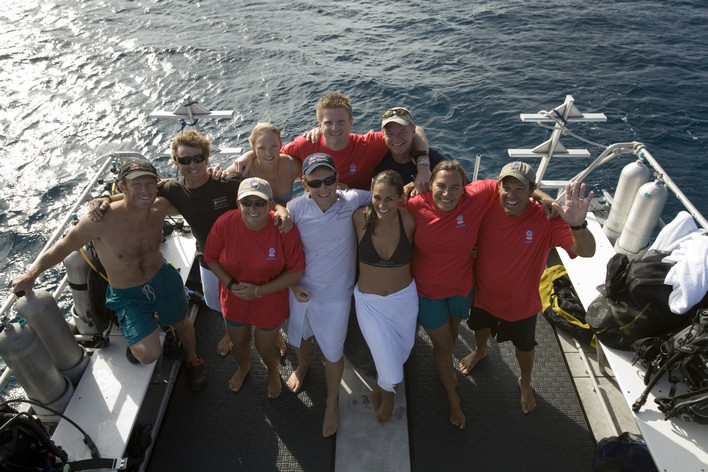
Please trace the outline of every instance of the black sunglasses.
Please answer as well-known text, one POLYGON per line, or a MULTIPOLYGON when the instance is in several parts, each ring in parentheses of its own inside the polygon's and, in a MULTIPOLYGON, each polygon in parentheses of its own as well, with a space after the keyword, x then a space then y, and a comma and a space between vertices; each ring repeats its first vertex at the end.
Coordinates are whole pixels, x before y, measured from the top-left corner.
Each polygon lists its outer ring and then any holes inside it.
POLYGON ((247 200, 243 199, 238 201, 242 204, 242 206, 249 208, 254 206, 259 208, 264 207, 268 204, 269 200, 259 199, 247 200))
POLYGON ((333 184, 337 181, 336 173, 323 179, 313 180, 305 179, 305 183, 312 188, 317 188, 321 187, 323 183, 328 186, 333 184))
POLYGON ((403 108, 391 108, 393 109, 386 110, 383 114, 383 118, 389 118, 395 115, 398 116, 410 116, 411 114, 409 111, 403 108))
POLYGON ((190 165, 193 161, 196 165, 202 162, 206 159, 205 158, 204 154, 197 154, 199 155, 189 156, 177 156, 176 159, 179 164, 184 165, 190 165))

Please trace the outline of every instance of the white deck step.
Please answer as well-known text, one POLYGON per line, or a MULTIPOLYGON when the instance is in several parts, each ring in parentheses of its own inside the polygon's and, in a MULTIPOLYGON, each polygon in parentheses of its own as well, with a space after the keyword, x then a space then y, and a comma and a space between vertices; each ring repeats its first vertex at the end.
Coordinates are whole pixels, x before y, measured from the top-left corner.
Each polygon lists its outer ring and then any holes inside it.
POLYGON ((394 472, 410 472, 410 460, 405 383, 403 381, 397 388, 394 403, 394 410, 391 420, 384 425, 378 425, 373 411, 370 396, 376 379, 368 377, 359 369, 355 367, 344 356, 345 368, 339 394, 339 424, 336 447, 335 468, 337 472, 381 471, 394 472))
MULTIPOLYGON (((102 458, 122 458, 133 427, 155 368, 156 362, 149 365, 132 364, 127 360, 126 351, 127 343, 122 335, 117 332, 110 336, 110 345, 95 351, 64 413, 86 431, 96 445, 102 458)), ((190 271, 196 250, 194 235, 181 235, 175 232, 161 245, 164 258, 178 268, 185 282, 190 271)), ((68 453, 70 460, 91 459, 90 451, 83 442, 83 436, 68 421, 61 419, 51 438, 68 453)))

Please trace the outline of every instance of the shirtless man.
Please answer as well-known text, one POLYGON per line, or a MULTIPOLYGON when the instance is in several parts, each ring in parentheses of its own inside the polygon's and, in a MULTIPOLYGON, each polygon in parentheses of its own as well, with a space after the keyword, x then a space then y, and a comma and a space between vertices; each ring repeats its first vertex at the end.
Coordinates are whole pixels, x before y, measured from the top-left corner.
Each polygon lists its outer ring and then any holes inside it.
POLYGON ((123 334, 135 359, 144 364, 153 363, 161 354, 162 350, 154 313, 159 313, 158 323, 162 326, 173 326, 186 351, 190 375, 190 387, 194 392, 206 386, 207 376, 204 361, 197 355, 194 328, 186 314, 188 304, 182 280, 177 270, 166 262, 160 250, 164 217, 175 210, 166 199, 157 198, 157 172, 153 165, 143 160, 131 160, 122 165, 119 174, 119 187, 125 196, 123 200, 111 203, 111 211, 107 212, 99 222, 84 216, 65 237, 49 249, 25 272, 12 280, 13 291, 19 296, 32 290, 37 277, 91 240, 107 273, 110 285, 106 295, 106 305, 115 311, 123 334))

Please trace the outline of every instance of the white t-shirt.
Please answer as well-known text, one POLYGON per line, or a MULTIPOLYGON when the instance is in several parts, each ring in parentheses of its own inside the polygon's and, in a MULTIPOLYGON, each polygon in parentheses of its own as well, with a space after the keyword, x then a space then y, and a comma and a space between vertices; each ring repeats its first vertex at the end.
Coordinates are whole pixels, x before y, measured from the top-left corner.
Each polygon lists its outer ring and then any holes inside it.
POLYGON ((338 199, 326 212, 322 211, 308 193, 289 201, 287 207, 299 231, 305 254, 306 264, 305 273, 299 284, 309 291, 313 300, 341 300, 350 298, 354 289, 356 265, 356 235, 352 221, 352 214, 357 208, 367 205, 371 200, 370 192, 362 190, 337 190, 338 199))

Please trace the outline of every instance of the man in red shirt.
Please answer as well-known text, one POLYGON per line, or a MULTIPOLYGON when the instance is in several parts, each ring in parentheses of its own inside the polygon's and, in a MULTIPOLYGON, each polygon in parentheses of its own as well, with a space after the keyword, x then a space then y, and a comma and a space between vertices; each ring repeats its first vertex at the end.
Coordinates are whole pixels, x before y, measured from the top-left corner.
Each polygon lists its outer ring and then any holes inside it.
POLYGON ((499 204, 488 210, 481 222, 477 240, 478 255, 474 263, 476 285, 474 299, 468 325, 475 333, 476 349, 460 361, 460 370, 468 375, 478 362, 487 356, 487 341, 492 334, 498 342, 513 341, 521 373, 518 382, 520 390, 522 412, 527 413, 537 408, 531 381, 536 341, 535 337, 536 315, 540 312, 541 304, 538 288, 550 248, 561 247, 572 256, 593 257, 595 250, 595 239, 587 228, 586 215, 593 196, 593 191, 585 198, 586 185, 578 183, 566 186, 566 200, 563 207, 554 201, 553 207, 561 218, 548 219, 541 205, 529 199, 537 186, 535 172, 527 163, 513 162, 503 167, 498 179, 499 204))
MULTIPOLYGON (((288 154, 302 161, 308 156, 315 153, 326 153, 334 159, 340 184, 352 188, 369 190, 375 169, 389 151, 382 131, 371 131, 365 134, 357 134, 351 133, 354 121, 351 104, 349 97, 339 92, 333 92, 321 98, 316 107, 318 127, 295 139, 281 148, 281 153, 288 154)), ((430 176, 430 167, 428 159, 421 159, 415 184, 419 193, 427 193, 430 176)), ((413 148, 427 155, 428 145, 423 128, 416 126, 413 148)), ((243 172, 253 158, 253 153, 247 152, 233 163, 225 172, 243 172)), ((391 108, 384 113, 383 122, 398 120, 403 108, 391 108)))

